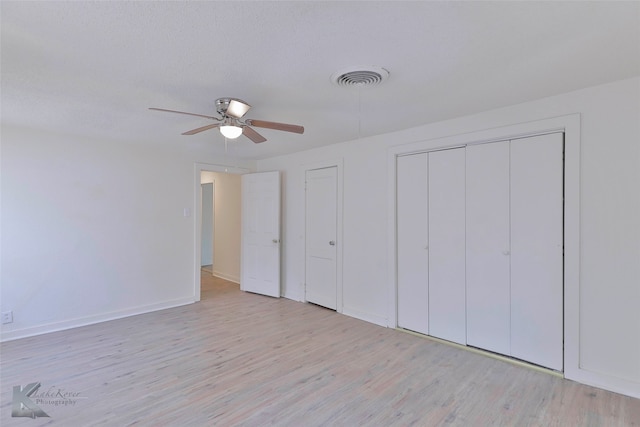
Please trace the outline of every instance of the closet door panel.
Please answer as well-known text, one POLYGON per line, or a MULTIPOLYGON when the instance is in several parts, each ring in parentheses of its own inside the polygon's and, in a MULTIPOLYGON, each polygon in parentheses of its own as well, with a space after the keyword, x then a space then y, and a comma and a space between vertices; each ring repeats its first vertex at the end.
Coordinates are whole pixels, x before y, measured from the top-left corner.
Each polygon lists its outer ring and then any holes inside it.
POLYGON ((428 240, 427 217, 428 208, 427 191, 427 153, 397 157, 397 253, 398 285, 397 306, 398 326, 418 332, 427 334, 429 329, 428 320, 428 253, 426 249, 428 240))
POLYGON ((563 165, 562 161, 563 137, 561 133, 526 138, 512 141, 510 153, 511 159, 511 354, 515 357, 561 371, 563 367, 563 217, 563 165))
POLYGON ((466 345, 465 263, 465 148, 454 149, 432 152, 428 155, 428 189, 429 281, 429 335, 466 345))
POLYGON ((466 214, 467 317, 467 344, 503 354, 510 354, 510 320, 509 231, 509 141, 469 146, 466 151, 466 214))

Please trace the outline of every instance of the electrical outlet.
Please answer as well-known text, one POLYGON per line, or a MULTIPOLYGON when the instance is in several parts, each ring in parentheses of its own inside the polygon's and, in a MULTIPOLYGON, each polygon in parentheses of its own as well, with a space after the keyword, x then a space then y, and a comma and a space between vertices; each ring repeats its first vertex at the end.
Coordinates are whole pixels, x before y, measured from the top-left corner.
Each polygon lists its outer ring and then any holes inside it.
POLYGON ((1 318, 2 324, 8 324, 13 322, 13 312, 11 311, 7 311, 9 312, 4 312, 1 314, 1 318))

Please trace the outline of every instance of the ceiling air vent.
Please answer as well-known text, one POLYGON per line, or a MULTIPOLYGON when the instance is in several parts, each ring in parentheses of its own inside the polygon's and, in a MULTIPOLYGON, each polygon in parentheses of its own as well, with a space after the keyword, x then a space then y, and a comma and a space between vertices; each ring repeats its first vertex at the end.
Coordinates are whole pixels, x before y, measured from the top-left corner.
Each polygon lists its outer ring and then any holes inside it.
POLYGON ((388 78, 389 73, 386 69, 379 67, 373 67, 370 66, 366 67, 352 67, 334 73, 331 77, 331 81, 337 85, 342 86, 373 86, 379 84, 388 78))

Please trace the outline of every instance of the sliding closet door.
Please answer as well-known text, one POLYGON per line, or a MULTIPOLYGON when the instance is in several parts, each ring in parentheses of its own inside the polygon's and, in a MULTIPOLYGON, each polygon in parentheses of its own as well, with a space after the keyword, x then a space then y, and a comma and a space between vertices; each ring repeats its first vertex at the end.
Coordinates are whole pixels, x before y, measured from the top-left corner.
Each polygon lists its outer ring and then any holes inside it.
POLYGON ((552 134, 526 138, 512 141, 510 153, 511 159, 511 356, 561 371, 563 367, 563 206, 563 133, 552 134))
POLYGON ((429 335, 466 345, 465 269, 465 148, 459 148, 428 153, 428 191, 429 281, 429 335))
POLYGON ((398 326, 418 332, 427 334, 429 329, 428 320, 428 259, 427 244, 428 240, 427 229, 427 154, 420 154, 397 157, 397 261, 398 277, 397 302, 398 326))
POLYGON ((510 268, 509 191, 509 141, 468 146, 466 152, 466 221, 467 325, 467 344, 503 354, 510 354, 510 268))

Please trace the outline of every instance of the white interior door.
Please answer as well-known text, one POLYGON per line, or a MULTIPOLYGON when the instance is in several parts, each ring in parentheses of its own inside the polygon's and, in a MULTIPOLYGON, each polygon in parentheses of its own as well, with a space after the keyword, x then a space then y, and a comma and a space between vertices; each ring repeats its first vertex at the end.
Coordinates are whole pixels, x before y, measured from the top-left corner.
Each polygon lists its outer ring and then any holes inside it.
POLYGON ((466 345, 465 238, 465 148, 447 150, 430 152, 428 156, 428 208, 429 263, 428 267, 429 335, 466 345))
POLYGON ((557 133, 520 139, 512 141, 510 150, 511 166, 511 354, 515 357, 557 370, 562 370, 563 366, 563 162, 563 133, 557 133))
POLYGON ((509 141, 468 146, 466 150, 466 235, 467 315, 467 344, 507 355, 510 355, 510 280, 509 179, 509 141))
POLYGON ((397 158, 397 291, 397 322, 399 327, 426 334, 429 334, 429 324, 428 257, 428 232, 427 215, 428 209, 427 186, 428 177, 427 170, 427 153, 403 156, 397 158))
POLYGON ((280 209, 281 205, 280 182, 280 171, 267 172, 242 175, 241 180, 242 201, 241 276, 240 284, 242 290, 266 295, 274 297, 280 297, 280 209))
POLYGON ((306 171, 306 276, 305 297, 307 301, 333 309, 337 309, 337 245, 342 243, 337 241, 337 166, 306 171))

